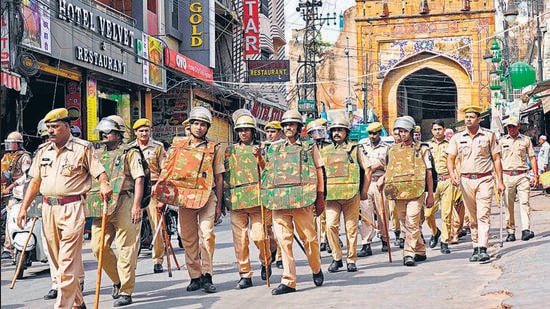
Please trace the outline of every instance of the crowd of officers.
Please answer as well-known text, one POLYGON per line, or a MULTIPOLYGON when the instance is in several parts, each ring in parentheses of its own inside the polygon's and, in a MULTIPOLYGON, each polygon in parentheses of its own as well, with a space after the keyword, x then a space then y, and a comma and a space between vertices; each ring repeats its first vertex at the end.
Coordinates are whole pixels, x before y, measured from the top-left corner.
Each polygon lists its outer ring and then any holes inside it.
MULTIPOLYGON (((36 194, 41 194, 44 241, 48 250, 53 284, 45 299, 56 299, 55 308, 85 308, 81 287, 84 279, 82 256, 83 233, 86 218, 92 218, 92 249, 102 268, 113 283, 112 295, 115 307, 131 304, 135 281, 141 221, 145 207, 154 232, 167 204, 179 206, 180 234, 190 281, 186 291, 203 290, 209 294, 217 291, 212 279, 215 242, 214 224, 229 210, 239 277, 236 289, 252 287, 252 270, 249 249, 249 237, 258 249, 262 280, 270 280, 272 263, 284 270, 280 284, 271 291, 274 296, 296 291, 296 265, 292 245, 297 242, 305 253, 315 286, 321 286, 324 280, 320 252, 327 249, 333 258, 328 268, 328 272, 338 272, 344 265, 344 250, 339 235, 342 217, 347 250, 345 258, 347 272, 357 272, 357 258, 372 255, 371 243, 376 235, 381 238, 382 251, 389 251, 389 229, 395 233, 395 245, 403 249, 403 264, 409 267, 428 258, 421 226, 425 220, 432 233, 428 246, 434 248, 440 243, 441 254, 450 254, 449 244, 456 244, 469 230, 473 249, 469 262, 489 260, 488 247, 492 196, 502 197, 506 210, 507 241, 515 241, 514 199, 519 199, 521 219, 521 240, 533 238, 529 200, 530 187, 538 185, 538 168, 530 138, 519 133, 519 120, 511 117, 504 122, 508 133, 499 140, 493 132, 479 126, 481 108, 469 105, 464 111, 466 129, 453 135, 442 120, 433 121, 431 129, 433 138, 426 143, 420 142, 419 128, 411 116, 398 117, 393 126, 394 145, 382 141, 382 123, 375 122, 368 125, 368 141, 350 142, 350 124, 346 117, 337 117, 329 124, 323 119, 314 120, 305 127, 310 139, 300 138, 304 123, 301 114, 295 110, 285 112, 280 121, 272 121, 263 128, 267 139, 260 144, 256 120, 247 109, 237 110, 232 117, 238 139, 233 145, 225 146, 206 137, 212 122, 212 113, 206 107, 194 107, 185 123, 186 137, 175 137, 168 153, 161 142, 151 139, 152 124, 148 119, 139 119, 132 126, 137 139, 127 145, 123 140, 128 137, 127 126, 121 116, 113 115, 101 119, 95 129, 102 142, 98 148, 72 134, 68 111, 63 108, 52 110, 41 121, 40 133, 44 141, 32 158, 24 149, 22 136, 17 132, 8 135, 2 169, 11 172, 10 182, 3 182, 2 194, 14 193, 10 203, 22 202, 17 222, 21 228, 28 218, 27 209, 34 203, 36 194), (143 159, 147 161, 153 193, 149 205, 143 205, 145 174, 143 159), (441 208, 441 227, 436 226, 435 214, 441 208), (362 248, 357 252, 359 234, 362 248), (26 192, 20 192, 26 182, 26 192), (529 166, 534 176, 529 177, 529 166), (114 242, 117 252, 110 247, 114 242)), ((165 250, 164 237, 155 237, 152 254, 153 272, 162 273, 165 250)), ((10 253, 9 236, 3 249, 10 253)))

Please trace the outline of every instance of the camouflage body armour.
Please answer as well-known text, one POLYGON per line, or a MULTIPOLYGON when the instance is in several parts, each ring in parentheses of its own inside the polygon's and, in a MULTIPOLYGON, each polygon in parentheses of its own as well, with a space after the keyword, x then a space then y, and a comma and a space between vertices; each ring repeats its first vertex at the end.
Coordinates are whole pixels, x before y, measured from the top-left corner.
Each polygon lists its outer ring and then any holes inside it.
POLYGON ((226 149, 225 158, 224 189, 224 197, 225 205, 231 210, 245 209, 259 206, 259 186, 259 173, 256 158, 252 152, 254 145, 242 145, 236 144, 231 147, 226 149))
MULTIPOLYGON (((6 152, 2 158, 1 165, 1 172, 8 171, 13 178, 17 177, 22 175, 22 171, 16 165, 20 158, 25 154, 31 154, 23 150, 19 150, 14 152, 6 152)), ((3 191, 10 183, 2 181, 0 189, 3 191)))
POLYGON ((290 145, 278 144, 271 146, 268 150, 266 157, 266 164, 261 176, 261 196, 264 207, 271 210, 296 209, 310 206, 315 202, 317 189, 317 179, 316 168, 313 161, 311 145, 290 145))
POLYGON ((357 160, 357 149, 356 144, 350 143, 336 148, 334 144, 327 145, 321 149, 321 154, 325 164, 325 168, 327 180, 327 193, 326 200, 347 200, 353 198, 359 191, 360 169, 357 160))
POLYGON ((412 146, 406 146, 401 143, 392 146, 388 151, 388 163, 385 175, 385 184, 384 191, 388 199, 397 200, 410 200, 419 198, 425 192, 425 184, 426 166, 424 161, 425 147, 420 148, 420 144, 412 146))
MULTIPOLYGON (((125 179, 124 167, 124 163, 126 159, 125 148, 122 144, 113 151, 108 151, 104 148, 95 152, 97 156, 104 167, 113 191, 107 206, 107 216, 113 213, 117 206, 118 199, 125 179)), ((92 186, 86 197, 87 201, 87 206, 85 210, 86 217, 101 217, 102 215, 103 202, 100 196, 100 182, 95 178, 92 182, 92 186)))
POLYGON ((191 146, 189 138, 175 138, 170 152, 158 180, 154 193, 155 198, 159 201, 168 204, 186 208, 198 209, 204 206, 208 200, 214 183, 213 168, 213 164, 215 149, 219 144, 212 141, 208 141, 205 147, 198 148, 191 146))

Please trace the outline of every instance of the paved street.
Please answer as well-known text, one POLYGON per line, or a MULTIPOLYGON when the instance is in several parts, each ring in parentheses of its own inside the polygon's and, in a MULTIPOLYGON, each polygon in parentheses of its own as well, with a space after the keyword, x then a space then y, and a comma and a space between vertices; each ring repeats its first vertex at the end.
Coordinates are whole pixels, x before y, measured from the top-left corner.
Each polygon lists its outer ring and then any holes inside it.
MULTIPOLYGON (((202 290, 188 293, 185 289, 190 280, 184 267, 184 255, 174 239, 173 243, 182 269, 173 271, 173 277, 169 278, 167 272, 153 275, 149 249, 142 251, 138 263, 136 288, 133 296, 134 304, 127 308, 355 308, 541 308, 550 301, 550 197, 543 197, 540 190, 532 194, 533 215, 535 238, 526 242, 520 240, 521 230, 516 232, 519 241, 498 246, 499 211, 495 205, 492 210, 492 226, 489 252, 492 258, 489 263, 483 264, 467 262, 472 250, 469 235, 461 239, 459 244, 450 246, 451 255, 442 255, 439 251, 439 246, 434 249, 428 248, 428 261, 418 263, 416 267, 404 267, 401 262, 402 250, 392 248, 393 263, 389 264, 387 254, 379 252, 381 246, 378 240, 373 244, 373 256, 357 259, 358 272, 327 273, 331 258, 326 252, 322 252, 323 271, 325 275, 325 284, 321 287, 315 287, 304 255, 296 244, 294 250, 297 261, 298 280, 296 293, 274 297, 259 276, 260 265, 256 248, 251 249, 253 267, 256 271, 253 280, 254 287, 244 290, 235 290, 234 287, 239 279, 233 251, 229 220, 226 216, 221 225, 216 226, 216 248, 213 280, 219 290, 215 294, 205 294, 202 290)), ((55 301, 43 301, 43 295, 50 289, 50 279, 47 265, 38 263, 25 271, 25 278, 17 282, 13 291, 9 287, 15 268, 10 261, 2 260, 1 279, 1 308, 51 308, 55 301)), ((90 241, 85 241, 84 256, 86 275, 84 295, 88 308, 93 308, 94 293, 97 263, 91 252, 90 241)), ((100 301, 100 308, 112 308, 111 288, 112 282, 103 273, 100 301)), ((278 286, 282 271, 274 267, 271 288, 278 286)), ((425 224, 423 231, 427 242, 431 235, 425 224)), ((515 216, 519 221, 519 211, 515 216)), ((345 242, 343 232, 340 237, 345 242)))

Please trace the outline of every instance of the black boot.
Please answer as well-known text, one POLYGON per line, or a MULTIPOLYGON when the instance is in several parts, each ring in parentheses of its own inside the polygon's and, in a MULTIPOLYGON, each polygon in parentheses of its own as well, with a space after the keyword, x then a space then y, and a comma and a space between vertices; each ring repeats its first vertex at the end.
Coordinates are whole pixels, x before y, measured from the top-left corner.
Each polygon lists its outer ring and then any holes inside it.
POLYGON ((357 254, 358 257, 362 257, 371 256, 372 254, 372 252, 370 244, 364 244, 362 247, 362 248, 357 254))
POLYGON ((473 250, 472 256, 469 259, 470 262, 475 262, 479 260, 479 248, 477 247, 476 246, 473 250))
POLYGON ((323 242, 320 244, 320 249, 321 253, 322 251, 326 251, 327 249, 327 244, 323 242))
POLYGON ((435 248, 437 244, 439 241, 440 235, 441 237, 441 232, 439 228, 437 228, 437 230, 436 234, 431 236, 429 243, 430 248, 435 248))
POLYGON ((330 253, 328 254, 332 253, 332 250, 329 243, 327 241, 326 245, 326 249, 327 253, 330 253))
POLYGON ((449 248, 448 249, 448 244, 446 243, 441 242, 441 247, 440 249, 441 253, 446 254, 450 254, 451 252, 449 248))
POLYGON ((479 247, 479 256, 478 261, 482 262, 490 259, 490 257, 487 253, 487 248, 485 247, 479 247))
POLYGON ((328 271, 331 272, 336 272, 340 269, 339 268, 343 267, 343 263, 342 260, 333 260, 329 266, 328 271))
POLYGON ((399 230, 395 230, 397 231, 394 231, 395 235, 395 239, 394 244, 395 246, 399 246, 399 237, 401 232, 399 230))
POLYGON ((206 293, 212 293, 216 292, 216 288, 213 283, 211 274, 207 273, 201 276, 201 281, 203 289, 206 293))
POLYGON ((381 239, 382 245, 381 251, 383 252, 387 252, 388 250, 388 246, 387 242, 383 239, 381 239))

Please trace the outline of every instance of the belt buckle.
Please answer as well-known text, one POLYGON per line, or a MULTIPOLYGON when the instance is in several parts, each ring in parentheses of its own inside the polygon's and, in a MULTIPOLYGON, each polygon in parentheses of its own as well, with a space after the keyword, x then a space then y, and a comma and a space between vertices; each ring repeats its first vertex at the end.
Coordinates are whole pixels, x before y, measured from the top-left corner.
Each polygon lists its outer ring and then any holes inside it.
POLYGON ((60 205, 59 202, 59 198, 55 197, 49 197, 48 199, 48 203, 51 205, 57 206, 60 205))
POLYGON ((511 176, 515 176, 519 175, 518 171, 511 171, 511 176))
POLYGON ((474 180, 478 179, 478 174, 470 174, 470 179, 474 179, 474 180))

